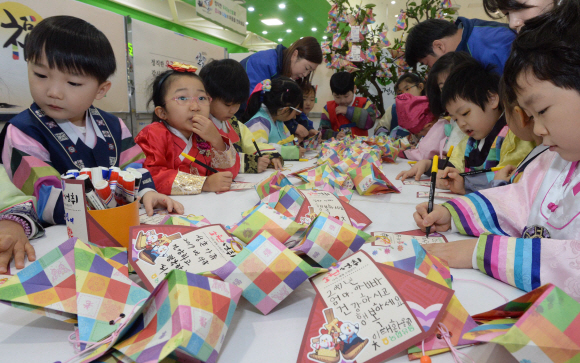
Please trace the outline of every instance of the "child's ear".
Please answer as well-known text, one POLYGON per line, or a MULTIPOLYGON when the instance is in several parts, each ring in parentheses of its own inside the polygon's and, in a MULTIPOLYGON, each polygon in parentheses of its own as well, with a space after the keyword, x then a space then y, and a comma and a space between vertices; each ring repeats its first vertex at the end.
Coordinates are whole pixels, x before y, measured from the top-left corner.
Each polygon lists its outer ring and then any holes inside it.
POLYGON ((159 106, 157 106, 154 110, 154 112, 159 119, 164 120, 167 118, 167 114, 165 109, 163 107, 159 106))
POLYGON ((525 128, 529 126, 531 122, 533 122, 531 118, 518 106, 515 106, 513 111, 513 115, 518 127, 523 128, 525 128))
POLYGON ((104 81, 99 87, 97 91, 97 93, 95 97, 96 100, 99 100, 103 98, 111 87, 112 83, 109 81, 104 81))
POLYGON ((444 54, 445 54, 445 43, 440 39, 436 39, 438 40, 434 40, 432 44, 433 53, 435 53, 436 48, 437 49, 444 54))
POLYGON ((417 88, 421 91, 423 91, 425 86, 425 84, 423 83, 418 83, 417 88))
POLYGON ((498 109, 499 107, 499 101, 500 103, 499 95, 496 93, 491 93, 488 98, 488 105, 491 106, 492 109, 498 109))

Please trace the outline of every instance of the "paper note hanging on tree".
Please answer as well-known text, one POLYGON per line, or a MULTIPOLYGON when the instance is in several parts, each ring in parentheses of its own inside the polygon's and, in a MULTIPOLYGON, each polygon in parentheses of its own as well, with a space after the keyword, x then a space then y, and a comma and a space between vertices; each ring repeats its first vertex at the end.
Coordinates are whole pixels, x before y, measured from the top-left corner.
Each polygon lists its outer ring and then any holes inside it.
POLYGON ((359 42, 363 40, 364 39, 361 34, 361 27, 359 26, 351 26, 351 28, 350 32, 347 37, 348 41, 351 42, 359 42))
POLYGON ((338 362, 342 359, 347 361, 366 362, 381 362, 434 333, 443 313, 453 294, 452 290, 407 272, 389 266, 376 264, 366 253, 360 251, 343 260, 334 268, 311 279, 316 295, 303 338, 297 362, 338 362), (327 349, 331 342, 334 349, 327 349))
POLYGON ((171 270, 176 269, 194 273, 209 272, 222 266, 234 257, 241 248, 230 236, 221 225, 210 225, 198 228, 170 226, 156 226, 155 228, 131 227, 131 238, 130 262, 147 287, 151 291, 158 285, 171 270))
POLYGON ((358 62, 362 61, 361 54, 361 46, 359 45, 350 44, 349 50, 346 55, 346 60, 350 61, 351 62, 358 62))

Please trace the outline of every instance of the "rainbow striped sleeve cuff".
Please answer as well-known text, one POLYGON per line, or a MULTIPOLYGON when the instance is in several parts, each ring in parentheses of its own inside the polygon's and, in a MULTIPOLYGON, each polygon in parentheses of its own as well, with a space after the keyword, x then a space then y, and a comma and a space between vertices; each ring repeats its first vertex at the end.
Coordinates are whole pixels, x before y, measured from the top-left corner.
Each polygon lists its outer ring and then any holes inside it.
POLYGON ((478 236, 485 233, 489 233, 504 236, 509 236, 501 227, 493 205, 485 196, 478 192, 474 192, 452 200, 443 204, 449 211, 458 230, 461 234, 474 236, 478 236))

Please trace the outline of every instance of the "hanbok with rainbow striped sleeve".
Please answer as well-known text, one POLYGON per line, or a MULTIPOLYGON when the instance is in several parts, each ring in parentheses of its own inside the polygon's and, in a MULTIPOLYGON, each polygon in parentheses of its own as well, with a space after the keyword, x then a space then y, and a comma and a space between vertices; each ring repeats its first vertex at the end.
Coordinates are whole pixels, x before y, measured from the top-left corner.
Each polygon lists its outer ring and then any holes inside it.
POLYGON ((451 213, 453 225, 460 233, 479 237, 473 257, 473 267, 493 277, 526 291, 530 291, 547 283, 555 284, 580 302, 580 169, 577 162, 570 162, 563 159, 555 152, 546 151, 539 156, 526 168, 526 172, 518 183, 473 193, 452 200, 443 204, 451 213))
MULTIPOLYGON (((142 163, 145 157, 140 147, 136 145, 130 132, 122 120, 115 116, 91 106, 86 113, 86 127, 85 131, 66 120, 54 120, 44 113, 34 102, 29 108, 10 120, 7 126, 5 142, 2 152, 2 162, 12 182, 26 194, 35 196, 38 201, 38 216, 44 224, 65 224, 60 176, 68 170, 102 166, 108 168, 112 166, 124 168, 133 163, 142 163)), ((146 169, 140 169, 143 175, 139 192, 140 196, 155 188, 152 180, 146 169)))

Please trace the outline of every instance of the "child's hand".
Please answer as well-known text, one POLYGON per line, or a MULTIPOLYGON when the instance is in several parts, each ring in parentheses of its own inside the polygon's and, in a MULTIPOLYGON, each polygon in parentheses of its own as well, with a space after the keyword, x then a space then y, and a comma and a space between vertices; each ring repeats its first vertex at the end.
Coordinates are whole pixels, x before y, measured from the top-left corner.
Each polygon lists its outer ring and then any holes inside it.
POLYGON ((283 168, 282 163, 280 159, 281 158, 274 158, 270 160, 275 170, 282 170, 283 168))
POLYGON ((16 268, 20 269, 24 268, 24 260, 26 254, 28 257, 29 261, 35 261, 36 258, 34 248, 30 243, 22 227, 19 223, 9 220, 2 220, 0 223, 0 245, 0 273, 6 273, 10 261, 13 255, 14 257, 16 268))
POLYGON ((426 227, 431 226, 430 232, 445 232, 451 228, 451 215, 449 211, 444 207, 440 205, 434 205, 432 213, 427 213, 428 209, 428 202, 424 202, 416 206, 416 211, 413 216, 417 225, 422 231, 426 231, 426 227))
POLYGON ((336 114, 346 114, 348 110, 347 106, 337 106, 335 110, 336 114))
POLYGON ((211 144, 216 150, 221 151, 226 151, 226 146, 218 130, 210 119, 200 115, 193 116, 192 128, 193 126, 193 132, 203 139, 211 144))
POLYGON ((431 168, 432 161, 428 159, 424 159, 426 160, 421 160, 412 166, 410 170, 399 173, 396 177, 397 180, 404 180, 410 178, 414 176, 417 181, 421 179, 422 175, 431 168))
POLYGON ((337 134, 336 138, 339 140, 340 140, 346 137, 346 133, 342 130, 337 134))
POLYGON ((427 252, 448 262, 449 266, 452 268, 472 268, 472 256, 478 240, 476 239, 467 239, 453 242, 443 243, 427 244, 422 246, 427 252))
POLYGON ((142 199, 143 205, 145 209, 148 216, 152 216, 155 208, 159 207, 163 207, 167 209, 169 213, 174 212, 178 214, 184 214, 184 208, 182 204, 171 198, 166 195, 153 191, 149 191, 143 195, 142 199))
POLYGON ((508 182, 511 178, 512 173, 516 170, 516 167, 512 165, 508 165, 503 168, 495 172, 494 180, 502 180, 508 182))
POLYGON ((316 129, 311 129, 310 131, 309 129, 309 133, 308 136, 310 137, 315 135, 319 133, 318 132, 316 129))
POLYGON ((304 126, 299 124, 296 129, 295 131, 295 135, 302 139, 303 139, 309 136, 309 132, 308 131, 304 126))
POLYGON ((229 191, 233 178, 233 174, 230 172, 218 172, 220 173, 213 174, 208 177, 207 178, 202 188, 202 191, 217 192, 229 191))
POLYGON ((438 172, 437 187, 444 189, 448 189, 453 193, 465 195, 464 179, 456 168, 448 167, 439 173, 438 172), (446 177, 450 179, 441 179, 446 177))
POLYGON ((269 156, 263 156, 258 158, 258 173, 261 173, 266 170, 269 164, 270 164, 270 160, 269 156))
POLYGON ((307 150, 301 147, 297 147, 299 148, 299 158, 302 158, 304 155, 306 151, 307 150))

